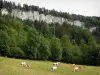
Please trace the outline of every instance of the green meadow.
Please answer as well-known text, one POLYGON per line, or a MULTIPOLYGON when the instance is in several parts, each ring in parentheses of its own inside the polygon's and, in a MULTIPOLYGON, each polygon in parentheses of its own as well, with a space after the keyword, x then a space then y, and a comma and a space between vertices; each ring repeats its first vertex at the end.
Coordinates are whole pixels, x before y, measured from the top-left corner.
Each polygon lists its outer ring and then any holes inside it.
MULTIPOLYGON (((84 67, 81 71, 77 72, 73 72, 73 69, 72 64, 60 63, 60 65, 57 70, 53 71, 51 71, 51 69, 53 62, 47 61, 38 61, 34 60, 36 61, 32 60, 24 60, 20 59, 10 58, 0 57, 0 75, 100 75, 100 67, 90 66, 85 66, 84 64, 85 68, 84 67), (31 65, 31 68, 21 67, 20 65, 21 61, 22 63, 23 61, 31 65)), ((83 66, 83 65, 79 65, 82 66, 83 66)))

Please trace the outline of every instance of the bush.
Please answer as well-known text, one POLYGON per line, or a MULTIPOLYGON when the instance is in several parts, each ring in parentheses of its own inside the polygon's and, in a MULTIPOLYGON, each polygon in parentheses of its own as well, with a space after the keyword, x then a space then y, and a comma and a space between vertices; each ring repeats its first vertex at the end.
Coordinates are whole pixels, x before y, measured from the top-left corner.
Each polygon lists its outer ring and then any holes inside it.
POLYGON ((7 56, 14 57, 23 58, 25 55, 23 51, 23 49, 22 51, 20 47, 10 47, 10 50, 7 51, 7 56))

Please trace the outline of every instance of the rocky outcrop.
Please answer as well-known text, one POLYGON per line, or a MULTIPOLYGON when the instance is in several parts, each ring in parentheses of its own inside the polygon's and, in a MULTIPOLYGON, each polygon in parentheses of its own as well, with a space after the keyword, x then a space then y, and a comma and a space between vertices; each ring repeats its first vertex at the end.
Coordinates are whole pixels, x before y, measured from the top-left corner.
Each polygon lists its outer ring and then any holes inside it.
POLYGON ((63 22, 67 22, 69 24, 78 26, 83 27, 84 27, 84 23, 77 20, 73 21, 66 19, 62 17, 57 17, 50 15, 39 14, 39 12, 37 11, 23 11, 19 9, 12 9, 11 13, 8 12, 7 9, 3 8, 1 11, 2 15, 6 15, 9 14, 14 17, 21 18, 19 19, 26 20, 28 19, 32 21, 38 20, 36 21, 44 21, 50 24, 51 23, 56 23, 63 24, 63 22))

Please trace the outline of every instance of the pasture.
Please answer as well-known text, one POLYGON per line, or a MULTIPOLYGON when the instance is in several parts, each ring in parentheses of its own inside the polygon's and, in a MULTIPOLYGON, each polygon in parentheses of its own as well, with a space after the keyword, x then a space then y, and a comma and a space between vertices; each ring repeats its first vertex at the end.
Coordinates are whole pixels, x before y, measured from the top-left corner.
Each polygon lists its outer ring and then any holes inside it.
POLYGON ((60 63, 60 65, 57 70, 53 71, 51 71, 52 66, 53 62, 47 61, 40 61, 28 60, 24 60, 20 59, 10 58, 0 57, 0 75, 100 75, 100 67, 89 66, 85 66, 85 68, 78 72, 73 72, 73 69, 72 64, 60 63), (22 63, 23 61, 31 65, 31 67, 30 68, 22 67, 20 65, 21 61, 22 63))

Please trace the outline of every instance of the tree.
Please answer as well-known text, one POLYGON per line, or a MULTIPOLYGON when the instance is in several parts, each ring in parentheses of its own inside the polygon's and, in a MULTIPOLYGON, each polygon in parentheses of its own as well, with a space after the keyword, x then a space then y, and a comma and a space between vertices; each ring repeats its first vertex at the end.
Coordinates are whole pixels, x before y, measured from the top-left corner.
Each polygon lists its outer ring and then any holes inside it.
POLYGON ((97 61, 97 65, 100 66, 100 51, 98 54, 97 61))
POLYGON ((87 53, 85 55, 85 60, 84 58, 85 62, 84 60, 85 64, 92 65, 96 66, 97 64, 97 59, 99 51, 99 47, 98 47, 94 45, 89 45, 88 48, 87 53))
POLYGON ((11 57, 24 58, 25 54, 24 55, 23 49, 22 51, 20 47, 9 47, 11 48, 7 50, 7 56, 11 57))
POLYGON ((28 38, 27 43, 26 47, 27 47, 26 51, 25 51, 28 57, 28 58, 33 59, 37 59, 38 48, 40 44, 40 40, 39 35, 36 29, 32 27, 28 26, 25 27, 27 31, 27 40, 28 38))
POLYGON ((50 46, 49 40, 48 40, 42 36, 40 36, 40 45, 38 49, 39 51, 38 57, 39 55, 38 59, 46 60, 49 59, 50 55, 51 55, 50 46))
POLYGON ((73 46, 73 50, 71 54, 72 54, 72 62, 77 64, 82 63, 82 55, 83 55, 81 50, 80 49, 79 45, 78 47, 77 44, 76 44, 74 45, 73 46))
POLYGON ((62 51, 62 61, 68 63, 72 63, 72 56, 71 52, 69 52, 67 48, 63 48, 62 51))
POLYGON ((0 51, 3 56, 6 56, 7 55, 7 51, 9 48, 9 42, 10 38, 6 31, 0 30, 0 51))
POLYGON ((51 46, 51 59, 57 61, 61 60, 62 53, 61 42, 60 44, 60 39, 59 39, 55 37, 54 36, 51 40, 50 44, 51 46))
POLYGON ((3 2, 4 1, 0 0, 0 13, 1 15, 1 10, 3 7, 3 2))
POLYGON ((62 49, 62 61, 65 62, 69 62, 67 63, 72 62, 71 59, 72 61, 72 56, 71 52, 73 48, 73 47, 68 36, 67 35, 63 35, 61 39, 62 49))
POLYGON ((41 27, 40 32, 42 32, 45 37, 49 37, 50 33, 50 26, 45 22, 41 22, 41 27))

